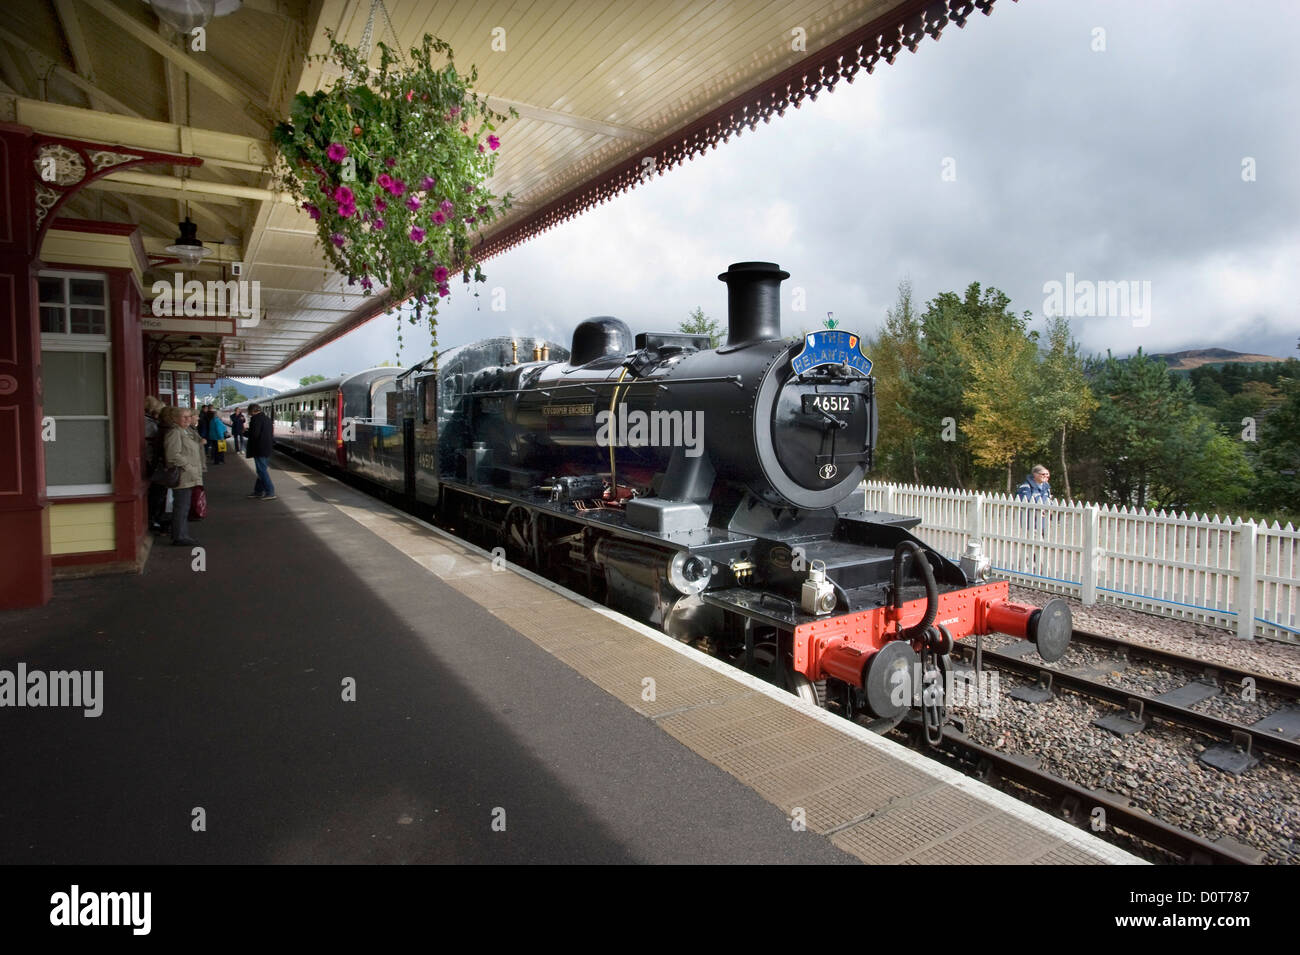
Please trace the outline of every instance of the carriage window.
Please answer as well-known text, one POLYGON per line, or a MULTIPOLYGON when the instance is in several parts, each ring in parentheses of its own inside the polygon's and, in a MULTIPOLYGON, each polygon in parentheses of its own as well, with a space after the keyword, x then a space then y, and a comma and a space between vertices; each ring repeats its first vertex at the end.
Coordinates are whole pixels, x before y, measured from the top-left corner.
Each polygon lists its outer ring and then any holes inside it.
POLYGON ((393 399, 396 388, 396 381, 392 378, 375 385, 372 394, 371 406, 372 410, 372 419, 374 423, 383 425, 400 423, 393 404, 393 399))

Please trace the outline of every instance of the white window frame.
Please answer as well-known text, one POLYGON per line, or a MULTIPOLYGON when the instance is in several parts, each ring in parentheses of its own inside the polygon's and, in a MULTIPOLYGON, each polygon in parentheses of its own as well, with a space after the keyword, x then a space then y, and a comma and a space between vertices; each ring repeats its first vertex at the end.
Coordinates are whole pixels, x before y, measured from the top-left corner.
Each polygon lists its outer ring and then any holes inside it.
MULTIPOLYGON (((111 339, 112 317, 109 277, 106 273, 56 270, 39 270, 39 278, 62 278, 69 303, 60 306, 65 310, 64 329, 70 328, 72 306, 68 284, 69 279, 96 279, 102 282, 104 290, 104 334, 73 333, 69 331, 40 333, 41 351, 97 353, 103 354, 105 362, 105 415, 63 415, 53 416, 56 422, 81 420, 108 421, 108 467, 109 481, 105 483, 70 485, 49 485, 47 473, 46 495, 50 498, 73 497, 111 494, 114 489, 112 479, 115 468, 115 443, 113 359, 113 343, 111 339)), ((98 308, 94 306, 77 305, 82 308, 98 308)))
MULTIPOLYGON (((56 304, 64 310, 64 332, 42 332, 42 340, 48 337, 61 341, 70 339, 77 340, 110 342, 111 310, 109 288, 109 277, 106 273, 53 270, 42 269, 38 274, 38 279, 62 279, 66 302, 56 304), (75 279, 98 280, 104 289, 104 302, 103 306, 87 305, 74 305, 71 301, 69 281, 75 279), (101 333, 74 333, 69 330, 71 326, 71 312, 72 308, 83 308, 103 311, 104 317, 105 332, 101 333)), ((47 307, 55 307, 56 303, 40 303, 39 286, 38 280, 38 310, 47 307)))
POLYGON ((173 393, 175 397, 177 406, 193 410, 195 406, 193 397, 194 387, 191 373, 186 371, 173 371, 173 393), (185 388, 182 392, 180 379, 181 375, 185 376, 185 388), (183 393, 186 397, 186 404, 180 404, 180 397, 183 393))

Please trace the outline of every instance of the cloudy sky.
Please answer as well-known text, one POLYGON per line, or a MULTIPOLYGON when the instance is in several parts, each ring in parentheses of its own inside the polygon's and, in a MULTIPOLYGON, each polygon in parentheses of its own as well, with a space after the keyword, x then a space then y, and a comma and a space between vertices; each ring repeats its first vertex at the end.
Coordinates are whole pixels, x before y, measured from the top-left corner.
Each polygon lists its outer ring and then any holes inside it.
MULTIPOLYGON (((879 327, 902 279, 909 278, 920 302, 975 281, 1000 288, 1041 327, 1052 282, 1074 281, 1073 311, 1086 310, 1081 282, 1124 282, 1137 291, 1126 315, 1076 314, 1071 324, 1086 353, 1164 351, 1209 347, 1293 357, 1300 328, 1300 133, 1295 104, 1300 101, 1300 8, 1294 2, 1182 0, 1002 0, 991 17, 974 16, 963 31, 950 25, 941 38, 804 106, 485 264, 487 278, 478 300, 458 282, 439 319, 442 348, 497 334, 543 334, 565 342, 577 321, 596 314, 617 314, 635 330, 674 329, 696 305, 725 323, 725 287, 714 277, 733 261, 775 260, 793 276, 784 286, 783 329, 789 334, 817 327, 831 310, 843 327, 869 333, 879 327), (490 310, 492 289, 504 289, 506 311, 490 310), (794 290, 803 289, 807 311, 792 311, 794 290)), ((315 353, 265 383, 277 386, 307 374, 352 372, 396 357, 395 320, 385 316, 315 353)), ((403 365, 425 357, 424 336, 408 334, 403 365)))

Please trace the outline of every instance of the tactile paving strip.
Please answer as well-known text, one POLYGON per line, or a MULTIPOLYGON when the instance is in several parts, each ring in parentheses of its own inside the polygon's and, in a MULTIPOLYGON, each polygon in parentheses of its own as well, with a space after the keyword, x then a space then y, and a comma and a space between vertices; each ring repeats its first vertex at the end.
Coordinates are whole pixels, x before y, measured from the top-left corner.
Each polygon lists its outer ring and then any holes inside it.
POLYGON ((313 484, 321 497, 610 694, 650 718, 693 751, 736 777, 792 817, 799 812, 809 831, 827 834, 838 847, 870 863, 987 863, 1090 864, 1139 860, 946 770, 925 767, 925 761, 881 739, 871 743, 814 716, 780 702, 743 682, 679 653, 589 607, 523 575, 497 571, 486 557, 382 506, 349 506, 339 485, 325 480, 313 484), (646 677, 654 679, 653 694, 647 694, 646 677))

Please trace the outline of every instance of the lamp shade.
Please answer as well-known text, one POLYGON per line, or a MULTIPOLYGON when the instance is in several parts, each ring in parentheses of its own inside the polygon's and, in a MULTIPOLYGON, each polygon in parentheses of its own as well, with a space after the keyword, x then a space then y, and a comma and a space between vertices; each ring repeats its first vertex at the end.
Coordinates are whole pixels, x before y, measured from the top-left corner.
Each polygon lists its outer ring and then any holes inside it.
POLYGON ((193 266, 212 253, 197 238, 197 225, 188 218, 179 224, 179 236, 173 244, 164 248, 166 252, 176 255, 183 263, 193 266))

